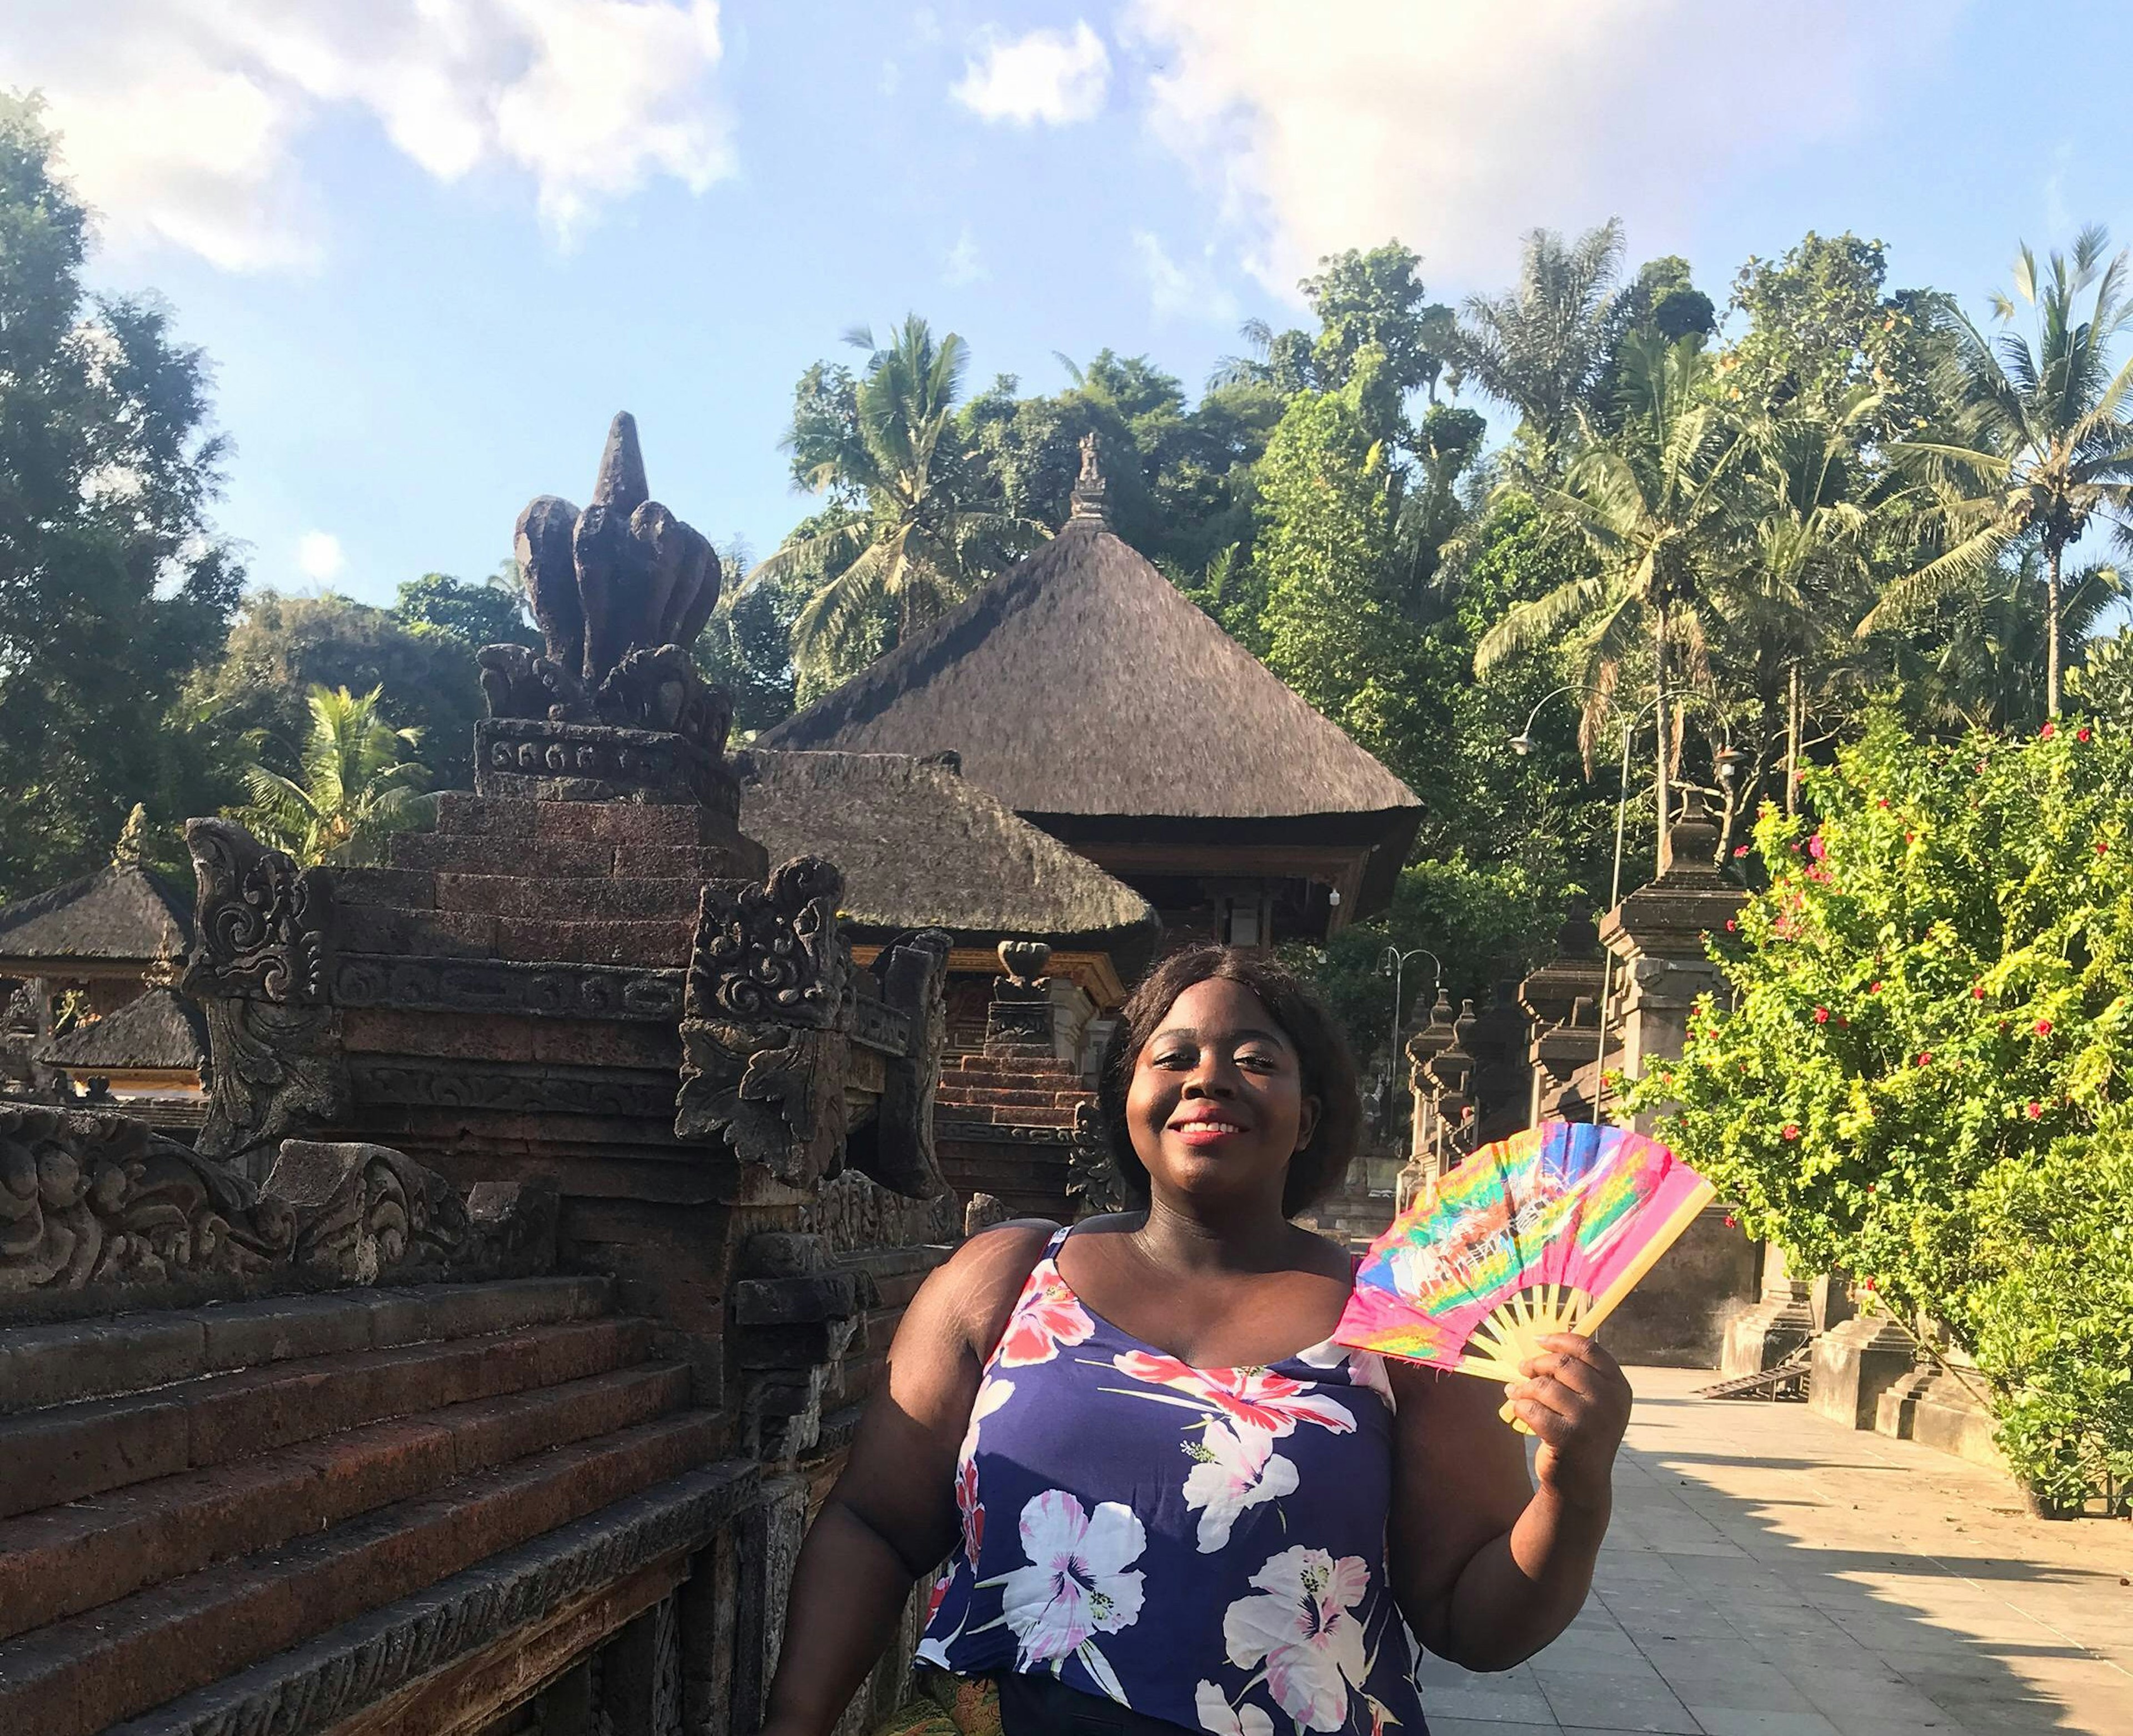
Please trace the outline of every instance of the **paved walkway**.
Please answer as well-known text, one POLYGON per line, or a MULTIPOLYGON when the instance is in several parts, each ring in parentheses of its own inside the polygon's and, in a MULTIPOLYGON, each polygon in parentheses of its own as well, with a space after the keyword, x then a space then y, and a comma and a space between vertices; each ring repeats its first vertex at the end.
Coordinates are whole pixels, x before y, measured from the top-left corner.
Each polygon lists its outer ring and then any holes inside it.
POLYGON ((2133 1526, 2097 1520, 2055 1523, 2028 1517, 2005 1479, 1925 1448, 1836 1427, 1797 1404, 1701 1401, 1691 1395, 1711 1374, 1635 1368, 1638 1403, 1617 1478, 1617 1510, 1591 1601, 1571 1631, 1530 1663, 1500 1676, 1475 1676, 1431 1659, 1423 1675, 1432 1736, 1537 1736, 1544 1732, 1661 1732, 1691 1736, 1981 1736, 2048 1730, 2133 1736, 2133 1526))

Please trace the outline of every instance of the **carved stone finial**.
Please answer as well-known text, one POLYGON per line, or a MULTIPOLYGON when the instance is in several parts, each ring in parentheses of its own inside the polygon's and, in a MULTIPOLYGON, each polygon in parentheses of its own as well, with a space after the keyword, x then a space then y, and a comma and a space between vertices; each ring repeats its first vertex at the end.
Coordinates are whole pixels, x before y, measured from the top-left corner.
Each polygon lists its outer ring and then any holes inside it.
POLYGON ((1106 500, 1107 486, 1100 469, 1097 437, 1093 431, 1083 436, 1080 443, 1080 473, 1070 498, 1070 521, 1108 525, 1109 518, 1106 500))
POLYGON ((1007 940, 998 943, 997 952, 1007 976, 1018 988, 1033 987, 1040 979, 1050 959, 1052 949, 1047 943, 1029 940, 1007 940))
POLYGON ((1721 837, 1720 823, 1710 812, 1704 791, 1692 786, 1686 793, 1681 813, 1666 835, 1666 857, 1662 874, 1673 878, 1685 870, 1700 876, 1717 876, 1714 861, 1721 837))
POLYGON ((626 521, 651 498, 633 415, 622 411, 613 418, 599 467, 592 494, 592 504, 608 507, 619 518, 626 521))

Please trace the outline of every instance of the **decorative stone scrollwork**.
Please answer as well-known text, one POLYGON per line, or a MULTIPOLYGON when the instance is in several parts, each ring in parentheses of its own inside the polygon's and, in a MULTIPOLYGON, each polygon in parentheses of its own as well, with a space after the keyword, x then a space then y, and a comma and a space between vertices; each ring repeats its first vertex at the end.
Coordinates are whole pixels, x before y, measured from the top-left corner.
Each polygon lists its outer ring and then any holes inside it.
POLYGON ((203 1155, 242 1164, 256 1180, 264 1174, 262 1155, 280 1138, 343 1116, 351 1100, 348 1067, 340 1041, 340 1014, 331 1007, 283 1004, 267 1000, 205 993, 199 1000, 209 1038, 211 1088, 209 1112, 197 1144, 203 1155))
POLYGON ((881 980, 883 1000, 908 1019, 911 1039, 906 1054, 889 1061, 884 1070, 884 1088, 874 1124, 854 1137, 850 1162, 884 1185, 912 1198, 932 1198, 946 1187, 938 1168, 935 1146, 934 1106, 946 1035, 944 989, 951 937, 937 929, 899 937, 878 955, 874 969, 881 980))
POLYGON ((330 880, 320 869, 299 870, 290 856, 262 845, 241 827, 225 820, 201 818, 188 821, 185 833, 197 878, 196 941, 184 986, 187 993, 252 994, 277 1003, 315 1004, 325 997, 333 907, 330 880))
POLYGON ((267 1184, 266 1194, 290 1208, 300 1225, 293 1249, 296 1263, 346 1284, 372 1285, 385 1271, 419 1272, 422 1268, 443 1268, 469 1247, 474 1236, 465 1204, 442 1176, 388 1147, 363 1142, 318 1142, 284 1140, 267 1184))
POLYGON ((687 1020, 681 1025, 683 1054, 675 1125, 676 1136, 691 1141, 724 1142, 742 1162, 763 1165, 781 1181, 810 1187, 838 1173, 848 1124, 845 1091, 846 1052, 844 1036, 827 1030, 767 1022, 687 1020))
POLYGON ((296 1220, 286 1205, 264 1199, 243 1176, 123 1116, 26 1106, 0 1106, 0 1294, 84 1290, 89 1286, 179 1278, 240 1276, 286 1262, 296 1243, 296 1220))
POLYGON ((849 956, 837 938, 836 907, 844 889, 841 874, 833 865, 818 856, 803 856, 779 865, 763 885, 714 881, 704 887, 685 999, 685 1019, 763 1020, 829 1029, 839 1022, 849 956))

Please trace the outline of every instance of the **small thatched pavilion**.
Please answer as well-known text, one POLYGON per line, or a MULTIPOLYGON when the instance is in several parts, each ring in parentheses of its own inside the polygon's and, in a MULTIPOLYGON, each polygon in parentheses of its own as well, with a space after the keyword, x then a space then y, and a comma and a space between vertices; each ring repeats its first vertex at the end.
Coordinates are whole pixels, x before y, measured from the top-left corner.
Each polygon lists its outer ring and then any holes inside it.
POLYGON ((843 924, 862 963, 898 934, 931 926, 952 936, 948 996, 951 1042, 981 1041, 992 986, 1002 969, 995 949, 1001 940, 1042 940, 1052 948, 1048 969, 1062 1059, 1075 1059, 1089 1018, 1123 998, 1124 986, 1152 957, 1161 928, 1155 911, 1141 895, 1014 813, 956 769, 952 755, 924 760, 894 754, 747 750, 735 755, 742 782, 741 827, 777 860, 811 851, 837 862, 845 875, 843 924))
POLYGON ((1323 937, 1388 901, 1423 813, 1418 798, 1384 767, 1277 678, 1110 528, 1092 447, 1086 446, 1070 519, 1055 538, 949 614, 759 740, 764 748, 959 756, 963 774, 1009 808, 1138 891, 1161 914, 1168 943, 1209 936, 1254 947, 1323 937))

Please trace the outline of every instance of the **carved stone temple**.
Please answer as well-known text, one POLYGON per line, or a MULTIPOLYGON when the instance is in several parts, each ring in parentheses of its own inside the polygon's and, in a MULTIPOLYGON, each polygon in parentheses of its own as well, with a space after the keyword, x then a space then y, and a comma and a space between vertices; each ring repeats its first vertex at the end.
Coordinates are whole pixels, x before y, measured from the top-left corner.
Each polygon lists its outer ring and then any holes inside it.
MULTIPOLYGON (((212 1087, 195 1149, 120 1114, 0 1102, 0 1731, 137 1736, 744 1736, 758 1721, 800 1535, 836 1469, 900 1310, 961 1230, 962 1204, 942 1182, 933 1141, 949 937, 922 928, 850 943, 837 862, 799 851, 775 867, 739 827, 743 788, 726 748, 728 701, 695 675, 687 649, 717 600, 721 575, 707 542, 649 496, 633 424, 618 417, 586 506, 544 495, 521 515, 516 552, 546 645, 484 650, 475 790, 440 798, 433 828, 396 837, 387 867, 302 869, 225 821, 188 826, 198 885, 181 987, 204 1015, 212 1087)), ((847 1714, 853 1732, 890 1709, 915 1631, 847 1714)))

